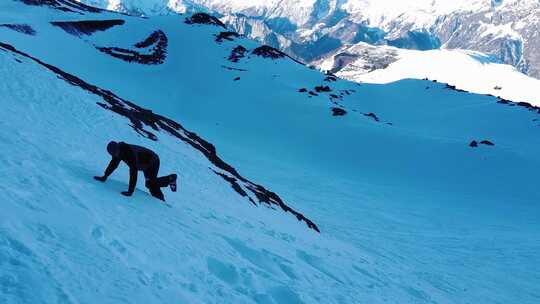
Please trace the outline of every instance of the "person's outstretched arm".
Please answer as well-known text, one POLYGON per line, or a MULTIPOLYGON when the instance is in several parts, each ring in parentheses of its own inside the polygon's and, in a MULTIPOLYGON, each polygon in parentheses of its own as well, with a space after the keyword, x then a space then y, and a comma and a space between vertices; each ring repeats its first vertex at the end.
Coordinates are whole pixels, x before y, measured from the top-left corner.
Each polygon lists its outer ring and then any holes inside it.
POLYGON ((102 177, 96 176, 94 177, 95 179, 103 182, 115 171, 119 164, 121 160, 119 158, 115 158, 113 157, 110 162, 106 169, 104 174, 102 177))
POLYGON ((107 178, 116 170, 120 163, 121 160, 122 159, 113 157, 110 162, 104 173, 104 177, 107 178))

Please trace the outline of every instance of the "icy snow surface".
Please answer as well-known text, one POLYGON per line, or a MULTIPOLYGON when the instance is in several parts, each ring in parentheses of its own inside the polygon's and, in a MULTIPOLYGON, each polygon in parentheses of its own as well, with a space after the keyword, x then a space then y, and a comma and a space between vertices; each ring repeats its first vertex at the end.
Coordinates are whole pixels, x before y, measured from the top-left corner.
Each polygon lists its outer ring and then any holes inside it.
POLYGON ((538 181, 540 146, 538 109, 501 102, 495 97, 459 92, 429 81, 406 80, 384 85, 325 80, 326 76, 285 58, 273 60, 248 53, 235 64, 226 59, 239 43, 251 51, 259 45, 241 38, 215 43, 220 27, 184 24, 184 16, 168 16, 145 19, 110 13, 71 13, 45 7, 28 6, 16 1, 1 1, 0 24, 28 24, 35 32, 35 36, 0 26, 0 106, 0 176, 0 303, 485 303, 537 303, 540 299, 540 233, 538 181), (103 99, 61 79, 43 65, 48 64, 178 122, 214 144, 221 156, 247 177, 267 186, 321 227, 320 235, 281 210, 254 206, 209 169, 211 164, 201 153, 165 132, 146 127, 158 136, 158 142, 147 139, 131 128, 129 120, 95 104, 103 99), (112 139, 148 146, 160 154, 163 174, 174 171, 180 174, 179 192, 166 191, 168 206, 150 197, 141 184, 131 199, 119 195, 127 186, 127 169, 123 165, 105 184, 94 181, 91 176, 101 174, 109 159, 104 146, 112 139), (147 65, 119 60, 95 48, 100 47, 131 48, 159 28, 168 36, 167 57, 163 64, 147 65), (123 19, 126 23, 87 35, 72 35, 49 21, 101 20, 123 19), (316 86, 328 86, 332 91, 312 94, 298 92, 301 87, 313 92, 316 86), (472 140, 491 140, 496 146, 468 147, 472 140), (348 111, 345 116, 331 116, 334 106, 348 111), (41 61, 13 53, 6 44, 41 61))

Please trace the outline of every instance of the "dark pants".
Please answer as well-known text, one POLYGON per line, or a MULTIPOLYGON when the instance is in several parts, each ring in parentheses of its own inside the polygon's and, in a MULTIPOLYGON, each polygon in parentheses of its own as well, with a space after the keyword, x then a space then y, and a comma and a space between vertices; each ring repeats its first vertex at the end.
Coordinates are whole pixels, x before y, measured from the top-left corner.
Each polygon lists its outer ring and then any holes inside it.
POLYGON ((161 177, 157 177, 159 169, 160 163, 159 159, 155 159, 148 169, 144 170, 143 171, 146 181, 145 185, 150 191, 151 195, 161 200, 165 201, 164 195, 160 188, 169 186, 171 179, 171 175, 161 177))

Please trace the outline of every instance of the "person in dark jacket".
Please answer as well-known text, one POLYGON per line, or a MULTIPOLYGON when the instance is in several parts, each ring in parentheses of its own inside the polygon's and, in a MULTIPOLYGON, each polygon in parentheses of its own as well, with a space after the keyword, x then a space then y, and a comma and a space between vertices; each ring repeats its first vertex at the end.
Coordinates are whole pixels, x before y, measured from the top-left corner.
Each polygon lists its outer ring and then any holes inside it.
POLYGON ((130 175, 128 191, 121 192, 126 196, 131 196, 134 192, 137 181, 138 171, 143 171, 146 181, 145 185, 149 190, 151 195, 161 200, 166 201, 160 188, 169 186, 174 193, 176 189, 177 174, 173 174, 161 177, 157 177, 160 164, 160 160, 157 154, 150 150, 140 146, 128 144, 124 142, 118 142, 111 141, 107 146, 107 150, 112 158, 103 176, 96 176, 93 178, 104 183, 123 160, 129 167, 130 175))

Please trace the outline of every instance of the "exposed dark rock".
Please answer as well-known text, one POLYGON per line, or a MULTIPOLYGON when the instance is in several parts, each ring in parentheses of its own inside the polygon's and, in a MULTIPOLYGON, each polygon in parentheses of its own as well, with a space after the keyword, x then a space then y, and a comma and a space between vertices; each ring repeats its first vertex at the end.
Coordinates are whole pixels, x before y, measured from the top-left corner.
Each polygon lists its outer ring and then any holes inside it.
POLYGON ((446 84, 445 88, 451 90, 453 90, 459 92, 469 92, 461 89, 458 89, 456 86, 452 85, 446 84))
POLYGON ((539 110, 540 113, 540 108, 532 105, 533 104, 531 104, 527 102, 517 102, 516 105, 522 107, 524 107, 530 110, 539 110))
POLYGON ((476 140, 474 140, 468 145, 473 148, 479 147, 479 143, 480 144, 488 146, 494 146, 496 145, 492 142, 488 140, 484 140, 478 143, 476 140))
POLYGON ((314 96, 318 96, 318 94, 312 91, 309 91, 309 95, 314 96))
POLYGON ((378 122, 380 121, 376 114, 372 113, 366 113, 368 114, 364 114, 364 116, 369 117, 370 117, 376 121, 378 122))
POLYGON ((232 80, 237 81, 238 81, 242 78, 239 77, 237 77, 232 80))
POLYGON ((131 123, 131 127, 142 136, 155 141, 159 138, 152 132, 164 131, 195 149, 205 156, 213 166, 212 170, 230 184, 233 189, 242 196, 248 197, 250 202, 254 203, 256 198, 259 203, 264 203, 270 206, 278 206, 283 210, 292 214, 300 221, 305 222, 308 227, 320 233, 318 226, 300 213, 288 207, 277 194, 268 190, 262 186, 254 183, 239 174, 237 170, 220 158, 214 146, 200 137, 195 133, 186 129, 180 124, 166 117, 154 113, 116 95, 111 91, 100 88, 85 81, 56 67, 46 63, 32 56, 18 50, 11 45, 0 42, 0 48, 30 59, 54 73, 61 79, 90 93, 102 98, 103 102, 98 102, 98 105, 128 119, 131 123))
POLYGON ((540 107, 536 106, 533 105, 527 102, 515 102, 498 97, 497 103, 502 104, 506 104, 509 106, 517 106, 526 108, 530 111, 536 111, 539 115, 540 113, 540 107))
POLYGON ((530 103, 524 102, 517 102, 517 104, 518 106, 530 108, 533 107, 530 103))
POLYGON ((495 144, 488 140, 484 140, 479 143, 485 145, 490 146, 495 146, 495 144))
POLYGON ((20 0, 20 2, 22 2, 28 5, 33 5, 37 6, 46 5, 53 5, 57 3, 57 1, 55 0, 20 0))
POLYGON ((260 56, 264 58, 277 59, 284 58, 288 58, 300 64, 304 65, 303 63, 293 58, 281 51, 275 48, 271 47, 267 45, 263 45, 253 50, 252 53, 255 55, 260 56))
POLYGON ((93 7, 71 0, 18 0, 28 5, 41 6, 48 6, 54 9, 69 12, 77 13, 82 14, 83 12, 87 12, 98 13, 104 11, 104 10, 93 7))
POLYGON ((340 98, 339 96, 334 94, 330 94, 330 97, 333 98, 337 99, 340 98))
POLYGON ((186 18, 185 23, 190 24, 201 24, 212 25, 221 27, 226 28, 225 24, 215 17, 205 13, 197 13, 188 18, 186 18))
POLYGON ((260 56, 264 58, 278 59, 287 57, 287 55, 283 52, 267 45, 263 45, 253 50, 252 53, 255 55, 260 56))
POLYGON ((143 41, 135 44, 135 48, 146 48, 153 46, 150 50, 150 54, 144 54, 134 50, 116 47, 95 47, 100 51, 108 54, 113 57, 132 63, 146 64, 149 65, 161 64, 165 61, 167 54, 168 39, 164 32, 160 30, 154 32, 147 38, 143 41))
POLYGON ((247 197, 252 204, 257 205, 254 200, 250 197, 248 195, 240 185, 237 179, 226 174, 218 172, 218 171, 212 169, 213 172, 217 175, 221 177, 225 180, 230 183, 233 189, 239 194, 244 197, 247 197))
POLYGON ((222 64, 222 68, 224 68, 228 70, 235 71, 239 71, 244 72, 248 70, 237 68, 231 67, 223 65, 222 64))
POLYGON ((307 92, 307 89, 306 88, 302 88, 298 90, 298 92, 303 93, 307 92))
POLYGON ((341 108, 337 108, 335 107, 333 108, 332 109, 332 115, 335 116, 343 116, 347 114, 347 111, 341 108))
POLYGON ((234 41, 234 38, 238 38, 240 36, 238 33, 231 31, 226 31, 224 32, 220 32, 216 37, 215 41, 219 43, 223 42, 223 40, 234 41))
POLYGON ((167 39, 165 35, 162 31, 155 31, 148 37, 143 41, 139 42, 134 45, 137 48, 147 48, 153 45, 157 45, 163 39, 167 39))
POLYGON ((228 60, 235 63, 239 61, 240 59, 245 57, 245 53, 247 52, 247 49, 241 45, 238 45, 238 46, 234 48, 228 58, 228 60))
POLYGON ((5 27, 23 34, 32 35, 32 36, 36 34, 36 32, 30 25, 24 24, 0 24, 0 27, 5 27))
POLYGON ((502 90, 502 87, 498 86, 496 86, 495 85, 494 90, 502 90))
POLYGON ((76 36, 87 35, 91 35, 98 31, 105 31, 115 26, 123 25, 126 21, 119 19, 112 20, 96 20, 74 21, 51 22, 52 25, 59 27, 68 33, 76 36))
POLYGON ((327 76, 324 80, 324 81, 329 82, 333 82, 337 81, 337 77, 333 76, 327 76))
POLYGON ((326 92, 330 92, 332 91, 330 87, 328 86, 317 86, 316 85, 315 90, 317 93, 326 92))

